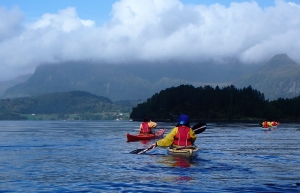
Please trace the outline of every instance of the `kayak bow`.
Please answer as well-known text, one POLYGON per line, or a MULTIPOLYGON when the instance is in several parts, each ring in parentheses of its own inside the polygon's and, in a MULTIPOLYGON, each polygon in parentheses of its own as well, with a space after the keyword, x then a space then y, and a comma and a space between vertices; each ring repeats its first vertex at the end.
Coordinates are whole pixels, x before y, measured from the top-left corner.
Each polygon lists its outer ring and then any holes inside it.
POLYGON ((163 136, 166 129, 164 128, 165 129, 161 129, 152 134, 131 134, 127 133, 126 135, 127 139, 127 142, 135 141, 144 140, 149 140, 162 137, 163 136))
POLYGON ((185 147, 168 147, 168 154, 176 156, 180 156, 190 158, 197 156, 197 154, 199 150, 197 146, 189 146, 185 147))

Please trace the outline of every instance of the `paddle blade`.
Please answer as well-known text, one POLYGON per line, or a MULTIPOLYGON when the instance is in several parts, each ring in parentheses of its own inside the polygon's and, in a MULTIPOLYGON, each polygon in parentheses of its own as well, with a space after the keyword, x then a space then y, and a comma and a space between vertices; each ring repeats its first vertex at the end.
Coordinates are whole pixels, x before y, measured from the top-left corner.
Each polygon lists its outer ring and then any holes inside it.
POLYGON ((134 150, 131 152, 129 153, 136 154, 141 154, 145 153, 145 152, 150 150, 154 148, 152 145, 151 147, 144 149, 138 149, 134 150))
POLYGON ((132 151, 129 153, 134 154, 140 154, 138 153, 145 151, 143 150, 148 150, 146 149, 137 149, 132 151))
POLYGON ((192 131, 193 130, 195 134, 199 134, 205 131, 206 129, 206 123, 200 123, 196 124, 196 125, 192 127, 192 131))

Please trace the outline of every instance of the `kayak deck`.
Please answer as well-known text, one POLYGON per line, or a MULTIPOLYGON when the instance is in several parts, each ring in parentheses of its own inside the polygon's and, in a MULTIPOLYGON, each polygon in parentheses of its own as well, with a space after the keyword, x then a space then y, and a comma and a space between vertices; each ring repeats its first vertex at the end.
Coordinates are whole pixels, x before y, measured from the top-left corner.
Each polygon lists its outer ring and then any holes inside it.
POLYGON ((176 156, 188 157, 189 158, 195 157, 198 153, 199 149, 197 146, 189 146, 185 147, 168 147, 168 154, 176 156))
POLYGON ((127 142, 135 141, 144 140, 148 140, 162 137, 164 134, 166 129, 164 128, 165 129, 161 129, 152 134, 131 134, 127 133, 126 135, 127 139, 127 142))

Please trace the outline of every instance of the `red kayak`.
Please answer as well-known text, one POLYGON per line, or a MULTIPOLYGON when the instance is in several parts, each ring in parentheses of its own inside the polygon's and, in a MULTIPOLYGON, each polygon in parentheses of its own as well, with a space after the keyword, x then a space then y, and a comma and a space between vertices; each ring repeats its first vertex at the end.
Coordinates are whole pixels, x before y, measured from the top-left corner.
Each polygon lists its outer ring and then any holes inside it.
POLYGON ((166 129, 161 129, 157 131, 153 134, 128 134, 128 133, 126 134, 127 138, 127 142, 133 141, 144 140, 148 140, 156 138, 159 138, 163 136, 166 129))

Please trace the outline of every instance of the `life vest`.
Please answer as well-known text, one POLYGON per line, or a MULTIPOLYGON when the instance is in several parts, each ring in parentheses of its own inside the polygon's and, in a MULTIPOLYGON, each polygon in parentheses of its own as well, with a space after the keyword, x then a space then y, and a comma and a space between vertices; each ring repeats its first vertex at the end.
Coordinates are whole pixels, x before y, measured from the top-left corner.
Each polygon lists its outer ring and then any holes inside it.
POLYGON ((142 128, 141 133, 151 133, 151 130, 148 124, 148 122, 143 122, 142 124, 142 128))
POLYGON ((268 122, 266 121, 265 120, 262 124, 263 129, 264 128, 268 128, 269 126, 268 122))
POLYGON ((278 124, 278 123, 274 121, 273 123, 272 121, 272 126, 277 126, 278 124))
POLYGON ((183 146, 191 146, 192 144, 192 140, 190 134, 190 128, 185 126, 179 126, 178 128, 178 132, 176 134, 174 138, 174 142, 173 143, 174 145, 183 146))

